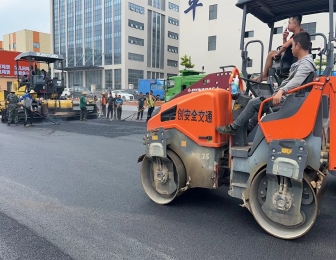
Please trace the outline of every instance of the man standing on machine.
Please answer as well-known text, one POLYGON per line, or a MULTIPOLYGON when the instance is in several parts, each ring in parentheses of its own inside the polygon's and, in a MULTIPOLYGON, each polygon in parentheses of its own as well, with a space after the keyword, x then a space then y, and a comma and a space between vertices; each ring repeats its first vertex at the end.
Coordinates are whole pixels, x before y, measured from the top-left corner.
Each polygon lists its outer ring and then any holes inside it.
POLYGON ((14 121, 17 126, 18 122, 18 108, 19 98, 16 96, 14 91, 11 91, 8 95, 6 99, 6 103, 8 104, 7 108, 8 108, 9 115, 8 117, 8 121, 7 125, 10 126, 10 125, 14 119, 14 121))
MULTIPOLYGON (((281 105, 283 104, 285 97, 282 97, 290 90, 300 86, 307 78, 309 74, 317 70, 312 57, 310 53, 311 41, 309 33, 305 32, 300 32, 295 35, 293 39, 292 50, 293 56, 298 58, 298 61, 293 64, 290 69, 289 77, 283 81, 279 88, 273 95, 274 97, 272 103, 270 102, 263 107, 263 113, 266 113, 268 108, 271 107, 281 105)), ((269 98, 267 97, 257 97, 249 100, 245 108, 233 123, 225 126, 220 126, 215 129, 222 134, 226 134, 235 135, 238 128, 245 125, 249 120, 253 118, 254 119, 250 121, 256 121, 257 117, 255 116, 259 111, 263 98, 269 98)), ((251 122, 249 123, 255 126, 258 122, 251 122)))
POLYGON ((28 116, 30 120, 30 126, 34 125, 33 124, 33 109, 32 105, 34 98, 33 100, 32 94, 36 93, 34 92, 36 91, 32 90, 30 92, 25 94, 22 96, 21 97, 19 101, 21 102, 23 99, 23 104, 25 115, 24 123, 24 127, 26 127, 28 120, 28 116))
MULTIPOLYGON (((294 35, 304 30, 299 26, 301 26, 302 16, 294 16, 290 18, 289 17, 288 26, 286 29, 283 34, 283 44, 280 48, 278 52, 274 50, 270 51, 267 57, 264 69, 262 76, 262 81, 266 81, 268 76, 269 69, 271 68, 273 64, 273 60, 278 56, 284 55, 288 55, 292 56, 291 50, 292 48, 292 44, 294 35), (289 33, 290 32, 294 33, 293 34, 289 40, 287 40, 289 33)), ((250 80, 253 80, 259 82, 261 76, 258 77, 250 80)))

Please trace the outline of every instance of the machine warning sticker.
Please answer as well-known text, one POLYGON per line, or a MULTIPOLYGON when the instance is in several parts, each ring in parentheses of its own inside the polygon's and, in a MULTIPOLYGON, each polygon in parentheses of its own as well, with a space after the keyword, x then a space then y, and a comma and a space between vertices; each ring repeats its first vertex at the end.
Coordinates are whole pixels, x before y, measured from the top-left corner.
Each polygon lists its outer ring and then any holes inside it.
POLYGON ((285 154, 290 155, 292 153, 292 149, 286 148, 282 148, 281 150, 282 154, 285 154))
POLYGON ((200 111, 185 109, 178 109, 178 120, 183 121, 189 121, 207 123, 212 123, 212 115, 213 115, 212 111, 204 111, 200 110, 200 111))

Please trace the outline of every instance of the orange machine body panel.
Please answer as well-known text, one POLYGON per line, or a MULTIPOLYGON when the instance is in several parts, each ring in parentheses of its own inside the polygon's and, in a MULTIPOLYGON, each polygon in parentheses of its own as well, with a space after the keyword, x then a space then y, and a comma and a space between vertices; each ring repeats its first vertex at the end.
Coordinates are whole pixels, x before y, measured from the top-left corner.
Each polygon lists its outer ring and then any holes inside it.
POLYGON ((330 84, 327 84, 329 91, 329 106, 330 104, 329 111, 329 126, 330 135, 329 162, 329 170, 332 171, 336 171, 336 77, 330 77, 330 84))
POLYGON ((213 147, 220 147, 229 143, 229 136, 220 134, 216 131, 216 127, 219 126, 228 124, 232 122, 232 109, 228 110, 228 105, 231 101, 231 94, 227 90, 221 89, 214 89, 205 91, 192 93, 172 100, 162 105, 159 113, 152 117, 147 124, 147 129, 152 130, 161 127, 165 129, 170 129, 174 128, 182 132, 200 146, 213 147), (161 114, 168 110, 175 107, 176 105, 176 118, 173 120, 165 121, 161 121, 161 114), (212 137, 208 139, 205 137, 212 137))
POLYGON ((286 118, 273 121, 265 122, 260 121, 259 124, 265 136, 266 141, 269 142, 273 140, 290 139, 303 139, 309 135, 313 129, 315 124, 316 119, 320 104, 322 93, 321 85, 321 83, 315 83, 310 93, 301 107, 293 116, 286 118))

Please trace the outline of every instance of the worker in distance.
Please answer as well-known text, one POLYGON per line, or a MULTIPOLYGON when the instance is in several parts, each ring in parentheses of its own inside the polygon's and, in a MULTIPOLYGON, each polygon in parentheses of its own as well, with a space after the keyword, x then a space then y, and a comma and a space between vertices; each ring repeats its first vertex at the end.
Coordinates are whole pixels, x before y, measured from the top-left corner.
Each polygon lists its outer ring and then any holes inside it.
MULTIPOLYGON (((272 101, 268 102, 268 105, 264 106, 262 112, 266 113, 269 108, 275 106, 282 105, 285 99, 286 93, 292 89, 300 86, 312 72, 316 72, 316 67, 314 63, 312 55, 310 54, 311 40, 309 33, 305 32, 300 32, 294 35, 292 45, 292 50, 293 56, 298 58, 298 61, 291 66, 288 78, 284 80, 280 86, 273 95, 274 97, 272 101)), ((255 97, 257 98, 250 99, 245 108, 233 123, 224 126, 220 126, 215 129, 222 134, 226 134, 235 135, 237 129, 242 126, 249 122, 249 132, 257 125, 258 121, 257 115, 259 111, 261 104, 264 99, 269 97, 255 97)))

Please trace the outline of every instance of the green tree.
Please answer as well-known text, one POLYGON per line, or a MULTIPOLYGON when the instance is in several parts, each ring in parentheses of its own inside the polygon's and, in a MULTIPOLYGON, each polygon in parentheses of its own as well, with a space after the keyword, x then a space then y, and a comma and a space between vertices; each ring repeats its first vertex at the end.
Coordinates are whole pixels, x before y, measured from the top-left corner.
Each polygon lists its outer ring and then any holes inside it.
POLYGON ((179 59, 181 59, 181 62, 180 64, 182 67, 183 65, 185 70, 194 68, 195 65, 191 62, 191 58, 189 55, 189 57, 186 55, 185 55, 179 59))
POLYGON ((323 57, 322 62, 320 62, 320 58, 318 56, 317 58, 314 62, 318 70, 319 70, 321 65, 321 69, 324 69, 326 67, 327 63, 326 59, 324 58, 323 57))

